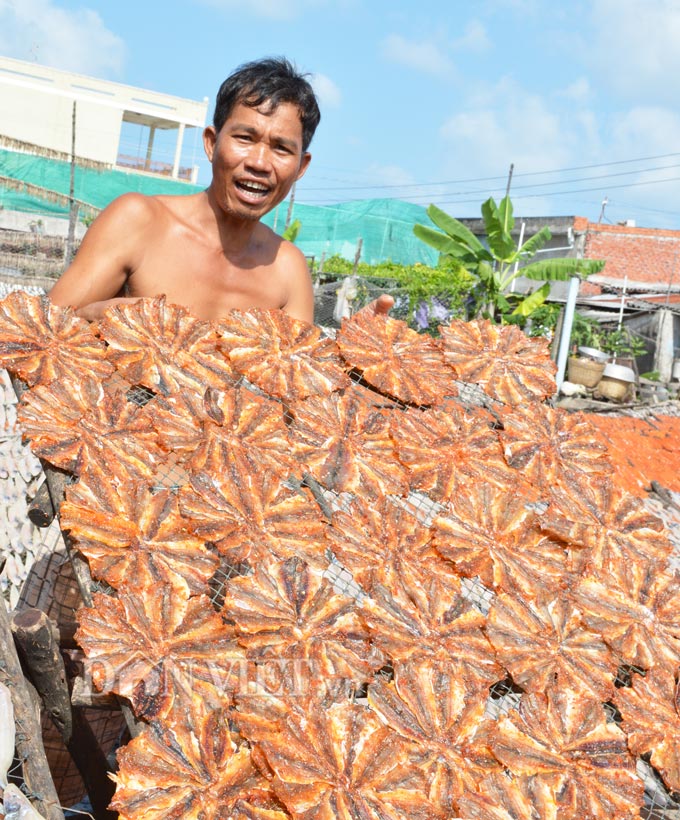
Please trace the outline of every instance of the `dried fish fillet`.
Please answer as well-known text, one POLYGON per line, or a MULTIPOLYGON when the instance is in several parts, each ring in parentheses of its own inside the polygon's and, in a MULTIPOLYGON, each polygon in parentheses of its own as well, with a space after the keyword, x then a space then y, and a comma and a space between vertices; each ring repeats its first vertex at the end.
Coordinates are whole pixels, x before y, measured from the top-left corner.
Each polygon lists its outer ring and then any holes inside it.
POLYGON ((137 580, 139 585, 132 591, 120 590, 117 598, 99 593, 95 594, 92 608, 82 608, 78 613, 79 628, 75 636, 87 658, 86 666, 98 691, 112 692, 129 698, 138 715, 143 716, 147 710, 155 711, 154 696, 163 697, 167 677, 176 677, 180 680, 204 682, 228 691, 236 689, 245 658, 242 649, 234 642, 232 630, 224 624, 206 596, 201 595, 189 597, 188 590, 157 577, 137 580))
POLYGON ((496 431, 491 429, 483 412, 472 408, 465 408, 451 404, 446 409, 412 410, 391 413, 390 428, 398 460, 407 468, 411 489, 428 493, 433 500, 444 501, 457 494, 459 488, 473 482, 490 482, 502 487, 517 481, 517 474, 506 465, 496 431))
MULTIPOLYGON (((265 801, 273 808, 277 803, 266 781, 254 766, 248 749, 245 745, 235 746, 229 727, 229 714, 224 710, 206 710, 197 699, 185 711, 183 721, 171 728, 162 721, 154 720, 118 754, 119 769, 114 777, 118 787, 110 808, 118 812, 121 820, 167 820, 172 817, 193 820, 209 817, 214 818, 249 817, 245 803, 250 799, 258 802, 265 801), (231 814, 239 804, 242 808, 242 814, 231 814)), ((273 818, 285 816, 274 812, 273 818)), ((254 813, 251 817, 268 817, 254 813)))
POLYGON ((457 662, 469 680, 477 678, 488 686, 504 676, 496 661, 495 652, 482 630, 486 618, 471 602, 462 596, 459 579, 443 576, 420 575, 413 567, 402 574, 400 586, 389 589, 381 585, 375 585, 370 599, 363 600, 360 605, 360 614, 367 625, 374 641, 393 661, 416 661, 422 659, 440 660, 444 662, 457 662))
POLYGON ((306 492, 282 485, 276 476, 265 473, 254 474, 246 463, 236 463, 232 460, 223 469, 210 474, 201 472, 191 478, 189 486, 181 489, 179 495, 180 510, 195 536, 214 543, 221 554, 229 559, 232 564, 247 562, 254 566, 261 562, 298 556, 315 566, 327 566, 325 539, 326 523, 317 505, 306 492))
POLYGON ((108 309, 99 325, 100 334, 109 345, 108 357, 120 374, 132 384, 141 385, 166 395, 187 389, 202 392, 209 386, 221 389, 234 383, 233 371, 226 357, 221 353, 217 343, 217 336, 209 323, 191 316, 185 308, 167 303, 164 296, 142 299, 134 303, 117 305, 108 309))
POLYGON ((659 665, 674 671, 680 666, 680 584, 677 575, 668 571, 662 572, 650 570, 647 574, 645 584, 635 588, 617 585, 612 578, 598 573, 584 576, 571 592, 575 604, 582 612, 589 627, 601 634, 609 646, 619 655, 623 662, 647 670, 659 665))
POLYGON ((344 492, 364 493, 372 499, 389 494, 407 495, 408 487, 405 468, 395 460, 393 443, 389 433, 389 418, 380 411, 367 406, 352 394, 343 395, 338 393, 322 398, 311 398, 294 406, 290 433, 292 446, 298 459, 322 485, 339 493, 344 492))
POLYGON ((312 396, 327 395, 348 385, 349 379, 343 368, 334 340, 324 337, 319 327, 293 318, 279 310, 252 309, 247 311, 233 310, 227 318, 216 324, 220 347, 228 356, 235 371, 244 376, 268 395, 292 401, 312 396))
POLYGON ((0 301, 0 365, 30 386, 64 380, 70 382, 80 377, 90 376, 102 380, 113 372, 113 365, 107 361, 105 345, 96 335, 91 325, 86 321, 76 316, 72 309, 59 307, 51 303, 46 296, 33 296, 22 290, 16 290, 0 301))
POLYGON ((248 706, 240 705, 234 717, 242 733, 261 750, 274 775, 272 787, 286 808, 299 820, 314 820, 318 818, 336 818, 340 820, 432 820, 441 816, 428 797, 428 786, 422 753, 417 751, 395 732, 383 724, 373 710, 349 701, 328 704, 317 701, 308 702, 306 716, 295 708, 294 699, 288 699, 278 711, 280 717, 273 721, 248 712, 248 706))
POLYGON ((515 775, 532 777, 551 792, 559 820, 582 820, 586 818, 613 818, 624 820, 638 817, 643 797, 643 784, 636 774, 635 760, 627 749, 625 734, 612 722, 607 722, 601 701, 578 692, 563 691, 546 694, 523 695, 518 712, 512 711, 499 718, 492 749, 499 761, 515 775))
POLYGON ((648 511, 641 501, 612 483, 608 478, 599 478, 572 480, 566 485, 552 487, 550 494, 550 507, 540 517, 540 526, 547 533, 578 549, 581 555, 576 557, 576 568, 581 570, 586 563, 621 585, 637 590, 645 583, 647 574, 664 566, 673 548, 662 522, 648 511))
POLYGON ((414 332, 405 322, 386 316, 379 316, 366 312, 359 312, 353 318, 343 320, 342 326, 336 337, 340 353, 350 367, 359 370, 363 379, 381 392, 407 403, 418 405, 438 405, 447 397, 457 395, 456 378, 451 367, 446 364, 441 350, 430 336, 414 332))
POLYGON ((217 556, 206 548, 203 541, 190 533, 185 520, 180 516, 176 494, 168 490, 160 490, 152 493, 144 482, 134 479, 118 489, 110 482, 101 481, 93 482, 89 475, 67 488, 66 499, 61 505, 60 521, 62 529, 69 531, 74 546, 88 559, 92 574, 117 589, 128 580, 141 572, 144 564, 159 565, 184 579, 194 594, 202 592, 219 564, 217 556))
POLYGON ((454 813, 460 797, 469 791, 474 792, 487 772, 471 763, 468 747, 484 714, 488 692, 488 687, 478 680, 470 680, 460 675, 460 668, 453 663, 424 661, 395 663, 393 684, 379 678, 368 689, 368 703, 386 724, 432 757, 432 784, 429 793, 438 807, 454 813))
POLYGON ((651 763, 660 773, 669 789, 676 791, 680 790, 680 716, 677 673, 661 668, 653 668, 643 677, 637 674, 632 675, 631 686, 617 689, 613 701, 621 713, 622 721, 621 727, 628 737, 628 746, 634 755, 649 754, 651 763))
POLYGON ((401 567, 406 564, 422 562, 432 538, 430 529, 422 524, 408 507, 388 497, 378 500, 372 505, 359 498, 353 499, 348 509, 335 512, 327 532, 328 545, 338 561, 350 571, 355 581, 366 591, 370 591, 375 581, 390 584, 389 579, 399 575, 401 567))
POLYGON ((539 529, 534 513, 524 496, 513 487, 500 490, 489 484, 480 483, 461 489, 449 504, 448 510, 436 518, 433 524, 433 546, 443 556, 453 563, 457 572, 466 577, 477 577, 487 587, 516 594, 531 599, 554 595, 563 586, 566 568, 566 554, 563 547, 547 538, 539 529))
POLYGON ((492 603, 485 631, 497 652, 499 661, 510 673, 514 682, 528 692, 543 692, 553 685, 605 701, 612 695, 618 661, 599 634, 587 628, 580 614, 568 600, 560 598, 542 603, 526 601, 517 596, 504 594, 496 597, 492 603))
POLYGON ((607 455, 607 449, 598 437, 595 430, 582 413, 572 413, 537 403, 529 414, 523 409, 514 408, 501 413, 503 428, 499 434, 505 457, 509 465, 521 471, 526 479, 536 487, 547 488, 562 480, 562 475, 577 472, 585 481, 590 476, 602 476, 611 474, 611 462, 607 455))
POLYGON ((268 566, 258 566, 254 575, 232 579, 226 589, 223 613, 227 619, 234 622, 237 638, 246 649, 248 658, 259 661, 278 661, 281 676, 286 677, 286 665, 290 662, 290 673, 302 678, 294 685, 314 686, 316 681, 326 682, 330 678, 343 678, 362 683, 384 664, 384 657, 371 643, 355 612, 352 599, 337 593, 321 571, 311 568, 297 557, 268 566))
POLYGON ((146 479, 152 479, 164 456, 159 448, 148 407, 140 407, 128 400, 122 390, 106 391, 95 378, 84 377, 76 381, 55 382, 35 387, 23 394, 18 412, 24 438, 30 441, 32 450, 37 456, 62 469, 79 474, 85 465, 97 462, 114 476, 119 469, 146 479))
POLYGON ((446 360, 452 367, 460 380, 480 385, 490 397, 508 405, 516 406, 528 401, 532 402, 539 401, 555 393, 555 378, 556 367, 549 355, 547 339, 527 337, 516 325, 495 325, 487 320, 475 320, 468 322, 454 319, 449 326, 440 327, 441 342, 446 360))

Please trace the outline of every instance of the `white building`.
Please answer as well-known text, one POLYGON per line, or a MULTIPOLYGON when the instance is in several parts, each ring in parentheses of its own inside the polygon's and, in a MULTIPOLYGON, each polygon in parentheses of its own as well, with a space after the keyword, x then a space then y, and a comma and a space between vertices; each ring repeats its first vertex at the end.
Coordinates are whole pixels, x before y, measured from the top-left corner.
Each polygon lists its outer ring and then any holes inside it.
POLYGON ((196 182, 197 166, 181 168, 183 145, 187 128, 204 129, 209 98, 200 102, 98 79, 10 58, 0 57, 0 144, 26 143, 69 156, 72 144, 73 103, 76 107, 75 152, 78 157, 116 167, 196 182), (154 160, 154 140, 159 131, 176 132, 173 151, 161 161, 154 160), (139 143, 131 149, 120 141, 126 123, 138 126, 139 143))

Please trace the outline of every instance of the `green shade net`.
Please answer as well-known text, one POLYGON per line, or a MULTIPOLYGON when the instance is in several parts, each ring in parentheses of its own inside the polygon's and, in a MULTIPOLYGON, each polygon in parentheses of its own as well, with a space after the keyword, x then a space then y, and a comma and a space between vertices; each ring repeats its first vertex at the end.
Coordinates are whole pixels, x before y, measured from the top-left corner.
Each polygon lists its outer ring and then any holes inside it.
MULTIPOLYGON (((325 206, 316 206, 294 203, 291 220, 300 220, 301 228, 295 243, 306 256, 320 258, 338 255, 353 261, 361 239, 361 261, 372 264, 388 260, 401 264, 422 263, 433 267, 437 263, 438 253, 416 238, 412 230, 416 222, 430 224, 424 207, 415 204, 391 199, 375 199, 349 202, 325 206)), ((68 203, 50 200, 49 191, 68 196, 70 180, 70 162, 0 149, 0 176, 46 189, 46 196, 37 196, 35 192, 18 190, 0 182, 0 205, 5 209, 68 217, 68 203)), ((75 198, 100 210, 124 192, 137 192, 148 195, 161 194, 193 194, 205 188, 164 177, 148 175, 122 170, 100 170, 77 165, 75 173, 75 198)), ((262 220, 279 234, 283 232, 288 211, 288 202, 283 202, 262 220)))

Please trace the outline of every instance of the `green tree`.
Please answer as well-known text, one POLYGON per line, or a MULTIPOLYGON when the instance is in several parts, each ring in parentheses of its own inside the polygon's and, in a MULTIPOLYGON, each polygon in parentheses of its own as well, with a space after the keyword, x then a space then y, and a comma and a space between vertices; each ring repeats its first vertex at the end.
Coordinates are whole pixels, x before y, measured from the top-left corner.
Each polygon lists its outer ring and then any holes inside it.
POLYGON ((302 226, 300 220, 296 219, 286 228, 282 234, 282 238, 295 244, 295 242, 302 226))
POLYGON ((545 301, 549 293, 551 280, 566 280, 578 274, 588 275, 600 271, 604 265, 604 261, 569 258, 548 259, 526 264, 551 238, 550 230, 545 226, 519 246, 511 235, 514 225, 513 208, 510 198, 506 196, 497 204, 491 197, 480 206, 487 234, 488 248, 463 224, 434 205, 429 206, 427 213, 436 228, 418 224, 413 227, 417 237, 440 252, 444 258, 453 258, 475 277, 475 311, 478 316, 521 322, 545 301), (545 283, 526 297, 517 294, 509 294, 508 290, 517 273, 514 268, 518 264, 523 265, 520 270, 522 276, 545 283))

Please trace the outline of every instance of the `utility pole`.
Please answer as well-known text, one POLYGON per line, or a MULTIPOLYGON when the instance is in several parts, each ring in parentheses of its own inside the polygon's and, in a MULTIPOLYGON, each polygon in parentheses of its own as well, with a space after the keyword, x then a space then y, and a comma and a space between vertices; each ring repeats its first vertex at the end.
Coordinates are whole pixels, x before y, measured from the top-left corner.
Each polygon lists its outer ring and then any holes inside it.
POLYGON ((71 147, 70 175, 69 198, 69 216, 68 233, 65 252, 65 269, 70 265, 74 253, 75 237, 75 230, 78 211, 78 207, 75 202, 75 157, 76 129, 76 102, 74 99, 72 110, 71 147))
POLYGON ((607 197, 605 196, 602 201, 601 206, 601 210, 598 219, 598 223, 599 225, 602 221, 604 217, 605 209, 609 201, 607 197))
POLYGON ((509 196, 509 195, 511 184, 514 168, 514 163, 511 163, 510 165, 505 195, 506 197, 509 196))
POLYGON ((292 217, 295 198, 296 183, 293 183, 290 194, 289 206, 287 212, 284 230, 287 230, 290 224, 292 217))

